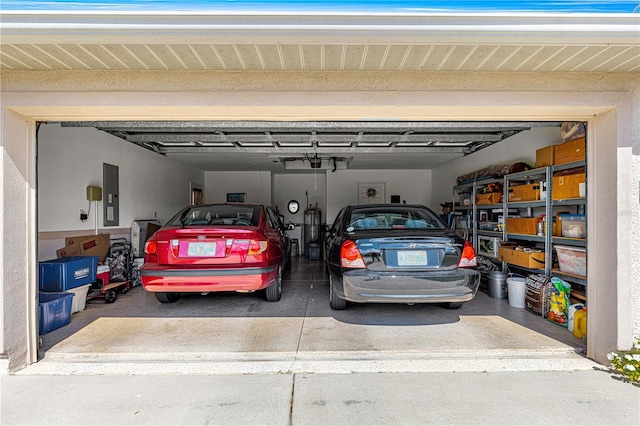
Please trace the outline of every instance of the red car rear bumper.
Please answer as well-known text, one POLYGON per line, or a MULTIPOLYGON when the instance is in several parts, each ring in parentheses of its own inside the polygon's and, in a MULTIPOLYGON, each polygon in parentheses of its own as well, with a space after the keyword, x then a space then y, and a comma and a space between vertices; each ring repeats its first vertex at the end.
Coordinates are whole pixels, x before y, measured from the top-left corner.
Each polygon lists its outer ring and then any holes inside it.
POLYGON ((145 290, 152 292, 209 292, 232 291, 253 291, 263 289, 270 286, 277 279, 278 265, 268 267, 256 268, 200 269, 170 268, 144 264, 140 271, 142 283, 145 290))

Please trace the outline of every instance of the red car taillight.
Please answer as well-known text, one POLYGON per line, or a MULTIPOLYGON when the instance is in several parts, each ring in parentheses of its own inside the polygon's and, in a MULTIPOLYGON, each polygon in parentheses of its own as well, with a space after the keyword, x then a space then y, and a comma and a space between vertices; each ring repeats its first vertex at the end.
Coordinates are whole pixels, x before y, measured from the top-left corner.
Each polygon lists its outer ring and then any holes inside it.
POLYGON ((171 247, 173 254, 175 257, 179 257, 179 240, 175 239, 171 240, 171 247))
POLYGON ((354 241, 347 240, 342 243, 340 252, 341 266, 345 268, 366 268, 364 261, 354 241))
POLYGON ((156 254, 157 248, 157 242, 154 240, 150 240, 145 243, 145 247, 144 250, 145 254, 154 255, 156 254))
POLYGON ((248 253, 250 255, 254 255, 262 253, 266 251, 268 247, 268 241, 264 240, 251 240, 249 244, 248 253))
POLYGON ((467 241, 465 241, 460 259, 457 268, 473 268, 477 267, 477 262, 475 250, 474 250, 472 245, 467 241))

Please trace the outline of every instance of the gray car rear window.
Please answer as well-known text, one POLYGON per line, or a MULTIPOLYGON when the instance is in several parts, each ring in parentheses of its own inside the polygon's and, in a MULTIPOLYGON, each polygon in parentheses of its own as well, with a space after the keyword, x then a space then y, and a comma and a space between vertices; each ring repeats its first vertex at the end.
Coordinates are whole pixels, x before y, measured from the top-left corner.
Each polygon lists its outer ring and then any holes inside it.
POLYGON ((382 208, 360 208, 352 210, 349 220, 347 222, 347 227, 353 227, 354 230, 389 230, 412 229, 446 229, 442 222, 437 218, 435 214, 425 209, 394 207, 386 207, 382 208))

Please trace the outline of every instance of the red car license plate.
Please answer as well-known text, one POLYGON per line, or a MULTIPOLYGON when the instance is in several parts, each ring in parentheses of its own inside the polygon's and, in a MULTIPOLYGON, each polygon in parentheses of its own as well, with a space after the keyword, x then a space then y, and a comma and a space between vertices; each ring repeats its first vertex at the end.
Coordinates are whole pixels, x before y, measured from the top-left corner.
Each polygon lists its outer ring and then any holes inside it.
POLYGON ((427 255, 426 251, 422 250, 413 250, 409 251, 398 251, 398 266, 423 266, 427 265, 427 255))
POLYGON ((219 257, 218 250, 218 244, 215 242, 190 242, 188 245, 188 250, 187 255, 191 257, 219 257))

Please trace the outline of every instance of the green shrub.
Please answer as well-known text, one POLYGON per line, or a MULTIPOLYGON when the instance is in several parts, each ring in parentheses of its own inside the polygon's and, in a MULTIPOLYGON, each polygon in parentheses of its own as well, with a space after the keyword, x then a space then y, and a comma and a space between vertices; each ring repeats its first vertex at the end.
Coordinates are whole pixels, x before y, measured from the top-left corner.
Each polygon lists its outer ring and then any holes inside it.
POLYGON ((612 368, 618 374, 622 376, 623 380, 631 383, 637 386, 640 386, 640 338, 637 344, 631 351, 618 354, 614 352, 608 354, 607 356, 611 364, 612 368))

